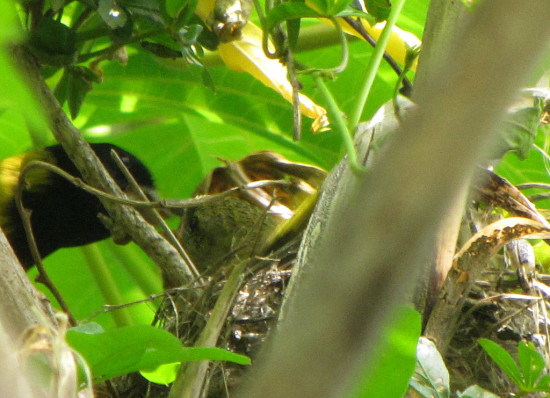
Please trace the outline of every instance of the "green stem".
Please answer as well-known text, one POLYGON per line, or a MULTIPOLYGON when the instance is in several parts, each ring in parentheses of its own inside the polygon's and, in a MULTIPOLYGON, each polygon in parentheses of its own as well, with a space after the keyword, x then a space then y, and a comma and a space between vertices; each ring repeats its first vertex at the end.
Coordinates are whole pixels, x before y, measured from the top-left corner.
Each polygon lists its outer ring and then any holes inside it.
POLYGON ((360 121, 362 113, 371 90, 372 86, 391 35, 392 30, 403 7, 405 0, 393 0, 391 10, 385 26, 380 36, 377 44, 374 48, 373 53, 368 64, 365 78, 354 109, 351 114, 349 124, 352 131, 356 131, 355 130, 360 121))
MULTIPOLYGON (((104 258, 96 244, 80 247, 83 253, 94 278, 106 303, 110 305, 119 305, 124 304, 121 294, 104 258)), ((116 325, 120 327, 125 326, 132 325, 133 322, 127 308, 121 308, 111 312, 113 318, 116 325)))
POLYGON ((161 278, 156 275, 152 269, 144 264, 143 265, 144 259, 133 250, 127 250, 127 246, 123 247, 111 241, 104 242, 111 253, 115 256, 118 261, 124 268, 139 287, 144 294, 148 296, 159 293, 163 290, 162 287, 161 278))
POLYGON ((342 138, 345 149, 348 156, 348 163, 353 172, 359 175, 365 171, 364 167, 358 162, 357 155, 354 145, 351 133, 344 119, 342 111, 339 108, 332 94, 326 85, 322 75, 319 71, 312 74, 313 78, 323 97, 327 106, 327 110, 329 118, 332 122, 334 127, 338 132, 342 138))

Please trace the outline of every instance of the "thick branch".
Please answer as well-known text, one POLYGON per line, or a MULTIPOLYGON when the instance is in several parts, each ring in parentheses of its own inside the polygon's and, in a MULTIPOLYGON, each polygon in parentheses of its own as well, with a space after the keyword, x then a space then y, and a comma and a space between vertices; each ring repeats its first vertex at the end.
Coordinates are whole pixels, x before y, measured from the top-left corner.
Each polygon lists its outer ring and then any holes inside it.
POLYGON ((453 200, 470 178, 476 163, 480 161, 507 106, 548 44, 550 36, 550 3, 546 0, 532 0, 529 4, 511 0, 502 0, 497 7, 493 2, 483 2, 475 12, 465 35, 449 51, 453 58, 444 63, 440 71, 427 81, 417 97, 418 109, 405 123, 381 160, 370 173, 356 183, 351 195, 338 203, 312 256, 309 271, 303 277, 291 307, 263 357, 265 362, 258 367, 239 396, 248 398, 291 397, 310 398, 340 396, 358 369, 359 364, 377 343, 380 331, 389 316, 415 282, 417 274, 434 249, 441 220, 452 205, 453 200))
POLYGON ((53 314, 53 310, 45 297, 32 284, 25 273, 24 269, 19 263, 12 249, 3 232, 0 229, 0 292, 2 292, 2 300, 0 300, 0 321, 4 329, 9 335, 13 341, 16 341, 25 330, 31 327, 39 324, 54 327, 57 323, 53 314))

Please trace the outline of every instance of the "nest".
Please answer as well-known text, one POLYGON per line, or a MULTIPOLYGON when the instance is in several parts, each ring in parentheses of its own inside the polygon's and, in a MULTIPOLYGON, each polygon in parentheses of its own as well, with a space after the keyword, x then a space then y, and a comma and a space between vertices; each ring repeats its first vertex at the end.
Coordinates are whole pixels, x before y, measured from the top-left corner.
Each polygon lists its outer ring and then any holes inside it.
MULTIPOLYGON (((285 290, 289 282, 301 237, 297 237, 271 254, 269 258, 253 258, 249 261, 244 280, 236 292, 218 337, 217 346, 239 354, 246 355, 253 359, 257 356, 270 331, 277 321, 285 290)), ((180 337, 184 345, 191 346, 198 341, 230 272, 229 267, 221 267, 210 276, 198 299, 194 303, 189 302, 184 292, 177 290, 166 299, 159 310, 157 318, 162 327, 180 337)), ((228 362, 212 362, 202 389, 202 397, 220 398, 229 396, 239 385, 248 367, 228 362)), ((168 396, 168 388, 148 382, 137 373, 116 379, 112 384, 117 396, 128 398, 162 398, 168 396)))

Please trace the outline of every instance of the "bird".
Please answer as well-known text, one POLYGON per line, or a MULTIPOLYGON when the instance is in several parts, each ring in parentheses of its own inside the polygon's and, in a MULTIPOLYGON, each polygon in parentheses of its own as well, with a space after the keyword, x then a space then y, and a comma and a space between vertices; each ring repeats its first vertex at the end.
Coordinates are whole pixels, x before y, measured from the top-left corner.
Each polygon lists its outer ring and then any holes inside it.
MULTIPOLYGON (((26 185, 22 193, 22 205, 31 212, 30 223, 41 259, 61 248, 81 246, 109 238, 110 232, 98 217, 99 213, 108 214, 96 196, 81 189, 57 174, 44 168, 36 167, 26 175, 26 185)), ((35 263, 29 247, 24 227, 15 202, 15 194, 18 180, 21 172, 28 163, 34 160, 43 161, 54 165, 75 177, 82 178, 80 173, 70 159, 61 145, 53 145, 44 148, 23 153, 0 161, 0 226, 24 269, 30 269, 35 263)), ((152 200, 155 196, 155 185, 149 169, 134 155, 115 145, 108 143, 91 143, 91 147, 120 188, 126 192, 130 191, 130 185, 122 172, 111 156, 111 151, 114 150, 145 193, 152 200)))

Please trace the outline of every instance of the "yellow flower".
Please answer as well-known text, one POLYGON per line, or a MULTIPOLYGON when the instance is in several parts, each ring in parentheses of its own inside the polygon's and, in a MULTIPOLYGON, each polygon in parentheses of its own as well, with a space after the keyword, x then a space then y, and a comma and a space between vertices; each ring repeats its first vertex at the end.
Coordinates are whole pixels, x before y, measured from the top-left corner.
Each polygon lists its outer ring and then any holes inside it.
MULTIPOLYGON (((221 42, 218 49, 219 55, 228 67, 239 72, 246 72, 277 92, 288 101, 292 103, 292 86, 288 80, 288 70, 279 60, 268 58, 263 51, 262 42, 262 30, 253 23, 249 22, 239 27, 240 37, 231 41, 221 42)), ((325 109, 314 102, 308 97, 299 93, 299 106, 302 114, 313 119, 312 130, 316 132, 323 130, 329 125, 325 109)), ((216 3, 215 0, 199 0, 195 13, 208 25, 212 25, 212 17, 216 3)))
MULTIPOLYGON (((292 102, 292 87, 288 80, 286 67, 278 60, 268 58, 265 54, 262 47, 262 30, 255 25, 249 22, 242 30, 242 36, 240 39, 225 43, 220 43, 218 50, 221 57, 225 64, 230 68, 236 71, 247 72, 267 86, 275 90, 288 101, 292 102)), ((303 94, 299 94, 300 111, 305 115, 315 120, 312 125, 313 131, 319 131, 328 125, 326 110, 322 107, 316 104, 309 98, 303 94)))

